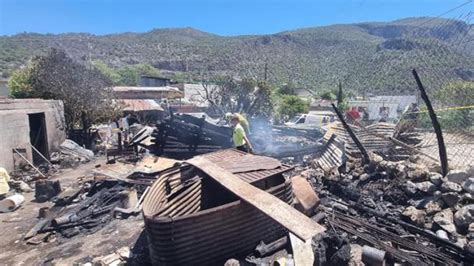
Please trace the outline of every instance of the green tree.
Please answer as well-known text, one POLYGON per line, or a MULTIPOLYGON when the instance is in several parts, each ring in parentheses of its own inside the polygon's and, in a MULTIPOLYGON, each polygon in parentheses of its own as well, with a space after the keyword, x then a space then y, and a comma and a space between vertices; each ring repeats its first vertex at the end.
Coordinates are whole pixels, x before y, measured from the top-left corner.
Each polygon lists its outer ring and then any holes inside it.
POLYGON ((319 95, 320 99, 333 101, 337 100, 337 97, 338 91, 334 90, 325 90, 319 93, 319 95))
POLYGON ((299 113, 307 113, 309 110, 309 103, 294 95, 282 95, 278 105, 277 112, 277 118, 282 119, 286 117, 288 118, 292 118, 293 117, 299 113))
POLYGON ((114 85, 119 85, 121 81, 121 77, 117 72, 116 70, 110 67, 104 62, 101 60, 94 60, 93 63, 94 67, 99 70, 102 74, 111 80, 114 85))
POLYGON ((220 76, 215 76, 208 82, 204 82, 202 83, 204 90, 201 96, 208 102, 211 108, 218 113, 235 112, 243 113, 248 117, 270 117, 273 111, 272 92, 272 88, 267 82, 260 82, 249 78, 241 80, 237 80, 231 76, 219 75, 220 76))
POLYGON ((25 98, 33 94, 33 89, 32 85, 31 74, 33 66, 33 62, 27 66, 23 68, 14 71, 8 83, 9 92, 12 97, 19 98, 25 98))
POLYGON ((140 76, 138 72, 134 67, 130 66, 126 66, 117 70, 117 74, 118 74, 120 78, 116 85, 131 86, 138 86, 140 81, 140 76))
POLYGON ((101 60, 95 60, 93 63, 94 67, 98 69, 101 73, 112 81, 113 85, 120 86, 140 86, 140 76, 145 75, 156 76, 160 76, 160 71, 156 68, 149 64, 143 64, 127 65, 120 68, 113 68, 109 67, 106 63, 101 60))
POLYGON ((11 95, 18 98, 33 97, 38 98, 62 100, 64 104, 64 110, 67 128, 70 130, 81 126, 83 130, 87 130, 93 123, 103 122, 116 117, 120 112, 120 107, 113 102, 113 97, 111 89, 112 82, 98 70, 94 68, 89 68, 76 62, 68 56, 63 50, 52 49, 47 55, 35 57, 27 68, 18 72, 10 81, 13 86, 11 89, 11 95))
POLYGON ((295 95, 295 85, 286 83, 284 84, 278 88, 278 93, 282 95, 295 95))
POLYGON ((440 119, 441 125, 446 129, 464 129, 468 130, 472 127, 474 119, 473 114, 472 107, 474 104, 474 82, 470 81, 451 81, 434 93, 434 98, 433 102, 437 103, 442 108, 435 108, 440 110, 436 112, 440 119))

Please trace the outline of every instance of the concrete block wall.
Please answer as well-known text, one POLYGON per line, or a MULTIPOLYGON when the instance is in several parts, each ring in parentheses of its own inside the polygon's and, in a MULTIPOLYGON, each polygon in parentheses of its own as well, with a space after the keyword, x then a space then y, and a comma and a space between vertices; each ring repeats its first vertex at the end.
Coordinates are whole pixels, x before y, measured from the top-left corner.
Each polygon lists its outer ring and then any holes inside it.
MULTIPOLYGON (((0 167, 4 167, 8 171, 14 171, 14 165, 12 148, 21 148, 26 149, 26 153, 28 160, 32 161, 32 152, 30 144, 30 136, 29 119, 28 114, 44 112, 45 116, 45 120, 49 151, 50 153, 58 150, 60 144, 66 139, 63 105, 61 101, 52 100, 30 99, 0 99, 0 167)), ((19 156, 14 157, 19 158, 19 156)))
POLYGON ((0 167, 4 168, 8 171, 12 171, 14 167, 13 152, 12 148, 21 148, 26 149, 27 153, 27 158, 32 159, 31 149, 28 144, 30 143, 29 134, 29 123, 27 114, 20 113, 14 112, 4 112, 0 111, 0 137, 1 135, 0 144, 0 167))

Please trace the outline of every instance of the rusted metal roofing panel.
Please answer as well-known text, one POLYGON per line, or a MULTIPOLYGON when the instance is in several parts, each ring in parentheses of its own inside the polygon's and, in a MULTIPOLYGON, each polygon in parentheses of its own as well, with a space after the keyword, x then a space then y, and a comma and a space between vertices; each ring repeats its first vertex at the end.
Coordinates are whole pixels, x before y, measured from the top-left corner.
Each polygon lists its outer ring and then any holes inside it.
MULTIPOLYGON (((249 254, 260 241, 270 242, 285 235, 286 229, 250 205, 239 200, 201 171, 184 163, 179 169, 165 171, 150 189, 143 203, 143 211, 149 242, 151 262, 155 265, 208 265, 223 264, 227 258, 249 254), (221 191, 210 190, 209 186, 219 186, 221 191), (210 203, 214 200, 225 201, 220 204, 210 203)), ((253 171, 235 174, 244 180, 255 185, 269 182, 275 185, 265 185, 267 192, 290 204, 293 199, 291 182, 282 177, 282 173, 292 168, 282 165, 274 169, 253 171)), ((218 163, 228 160, 237 160, 246 154, 236 150, 224 150, 202 155, 218 163)))
POLYGON ((123 100, 118 100, 125 105, 124 109, 122 110, 127 111, 131 111, 135 112, 144 111, 164 111, 164 109, 157 103, 154 100, 150 99, 121 99, 123 100))
MULTIPOLYGON (((153 265, 208 265, 223 264, 225 260, 231 257, 246 255, 253 251, 260 241, 270 242, 285 235, 286 230, 267 216, 248 204, 239 200, 224 205, 201 211, 195 211, 190 214, 172 217, 166 216, 151 216, 146 215, 145 207, 149 201, 144 204, 145 221, 150 247, 150 255, 153 265)), ((289 203, 292 199, 291 183, 289 181, 266 191, 289 203)), ((152 188, 149 193, 164 195, 158 190, 152 188)), ((184 199, 181 204, 174 204, 174 208, 185 205, 184 199)), ((191 202, 188 206, 194 206, 191 202)), ((194 207, 188 207, 191 211, 194 207)))
POLYGON ((168 86, 158 87, 150 87, 128 86, 117 86, 112 88, 115 97, 119 99, 161 99, 165 98, 169 99, 178 98, 183 98, 183 93, 177 88, 168 86))
POLYGON ((111 89, 115 92, 122 92, 126 91, 139 92, 145 91, 162 92, 175 92, 182 93, 178 88, 169 86, 155 87, 150 87, 132 86, 116 86, 111 89))
MULTIPOLYGON (((285 164, 281 164, 280 166, 273 169, 264 169, 255 171, 236 173, 236 175, 240 177, 245 181, 249 183, 254 183, 272 176, 286 172, 288 172, 294 168, 285 164)), ((206 158, 224 168, 226 168, 226 162, 230 161, 234 161, 238 163, 239 159, 249 154, 235 149, 225 149, 203 155, 202 156, 206 158)))

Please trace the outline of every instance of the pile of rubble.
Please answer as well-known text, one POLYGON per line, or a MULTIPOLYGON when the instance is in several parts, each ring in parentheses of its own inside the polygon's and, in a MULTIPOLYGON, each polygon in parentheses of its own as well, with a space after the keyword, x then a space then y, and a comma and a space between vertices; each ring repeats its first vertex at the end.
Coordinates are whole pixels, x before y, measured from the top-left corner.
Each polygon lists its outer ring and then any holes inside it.
POLYGON ((197 154, 201 154, 218 150, 224 148, 228 148, 232 146, 231 141, 232 132, 229 127, 219 126, 205 116, 200 118, 186 114, 173 114, 157 125, 155 131, 151 134, 153 138, 153 145, 147 147, 156 155, 164 155, 176 158, 189 158, 197 154))
POLYGON ((316 219, 333 230, 314 240, 314 252, 319 254, 320 264, 345 264, 354 259, 354 253, 358 254, 358 260, 368 264, 389 262, 394 263, 429 264, 435 263, 446 264, 454 264, 474 261, 474 172, 466 170, 452 170, 444 177, 438 173, 440 167, 429 166, 417 156, 412 154, 404 161, 389 161, 397 156, 383 158, 375 153, 381 150, 371 146, 370 163, 363 163, 360 154, 356 154, 341 141, 339 135, 333 134, 329 139, 316 160, 308 167, 302 168, 301 174, 312 184, 321 201, 316 219))
POLYGON ((60 146, 60 150, 57 152, 53 152, 50 157, 50 162, 54 164, 58 164, 64 168, 77 166, 78 164, 87 162, 93 159, 94 155, 93 151, 84 148, 79 145, 72 140, 66 139, 60 146))
POLYGON ((37 244, 45 241, 49 241, 51 237, 59 235, 63 237, 69 238, 82 233, 94 233, 100 229, 114 217, 127 217, 131 215, 136 215, 140 212, 139 205, 138 196, 143 193, 144 188, 136 185, 115 180, 111 181, 107 180, 97 181, 90 180, 85 182, 78 188, 61 191, 58 180, 55 182, 47 181, 41 186, 37 181, 36 188, 36 200, 39 202, 50 200, 54 202, 54 206, 41 208, 38 216, 39 220, 29 231, 23 238, 31 244, 37 244), (49 186, 47 182, 51 182, 51 189, 45 189, 49 186))

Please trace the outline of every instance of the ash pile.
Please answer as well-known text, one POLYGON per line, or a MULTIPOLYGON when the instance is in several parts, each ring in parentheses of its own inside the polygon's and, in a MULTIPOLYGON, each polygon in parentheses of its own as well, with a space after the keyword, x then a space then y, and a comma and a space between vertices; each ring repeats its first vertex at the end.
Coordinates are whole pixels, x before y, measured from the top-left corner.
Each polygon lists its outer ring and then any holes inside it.
MULTIPOLYGON (((313 241, 315 257, 319 259, 319 265, 358 265, 362 263, 370 265, 396 264, 431 265, 435 264, 448 265, 464 263, 470 265, 474 259, 474 169, 452 170, 444 177, 438 172, 440 167, 435 163, 427 163, 427 156, 397 144, 396 128, 383 122, 358 131, 359 142, 365 148, 362 152, 340 127, 336 125, 327 134, 324 147, 310 166, 305 167, 299 174, 310 182, 321 200, 318 214, 312 218, 329 228, 326 233, 313 241)), ((404 132, 404 141, 411 139, 415 144, 418 138, 413 132, 404 132)))
POLYGON ((285 160, 291 163, 305 161, 305 156, 312 155, 322 147, 320 140, 323 135, 320 130, 312 129, 314 130, 292 128, 281 126, 270 126, 260 127, 257 125, 252 131, 251 139, 255 147, 256 152, 259 154, 285 160))
POLYGON ((157 158, 150 156, 146 156, 136 163, 117 163, 96 168, 93 175, 85 176, 72 186, 62 190, 59 181, 43 180, 37 181, 35 185, 35 202, 42 202, 52 201, 54 205, 50 207, 44 207, 39 210, 38 219, 34 226, 25 234, 24 239, 30 244, 39 244, 43 242, 50 242, 57 238, 71 238, 77 235, 94 234, 110 223, 114 219, 139 219, 143 200, 150 186, 155 180, 157 175, 164 169, 173 165, 176 161, 164 158, 157 158))
POLYGON ((139 200, 146 190, 147 185, 140 183, 135 183, 117 180, 89 180, 84 182, 77 188, 72 188, 62 191, 60 187, 59 182, 45 181, 36 184, 36 202, 44 202, 49 200, 53 202, 54 206, 41 208, 38 215, 39 219, 37 223, 27 232, 24 238, 30 244, 38 244, 42 242, 49 242, 58 237, 70 238, 80 234, 92 234, 98 231, 102 228, 114 218, 127 218, 131 216, 135 216, 140 213, 141 207, 139 200))

